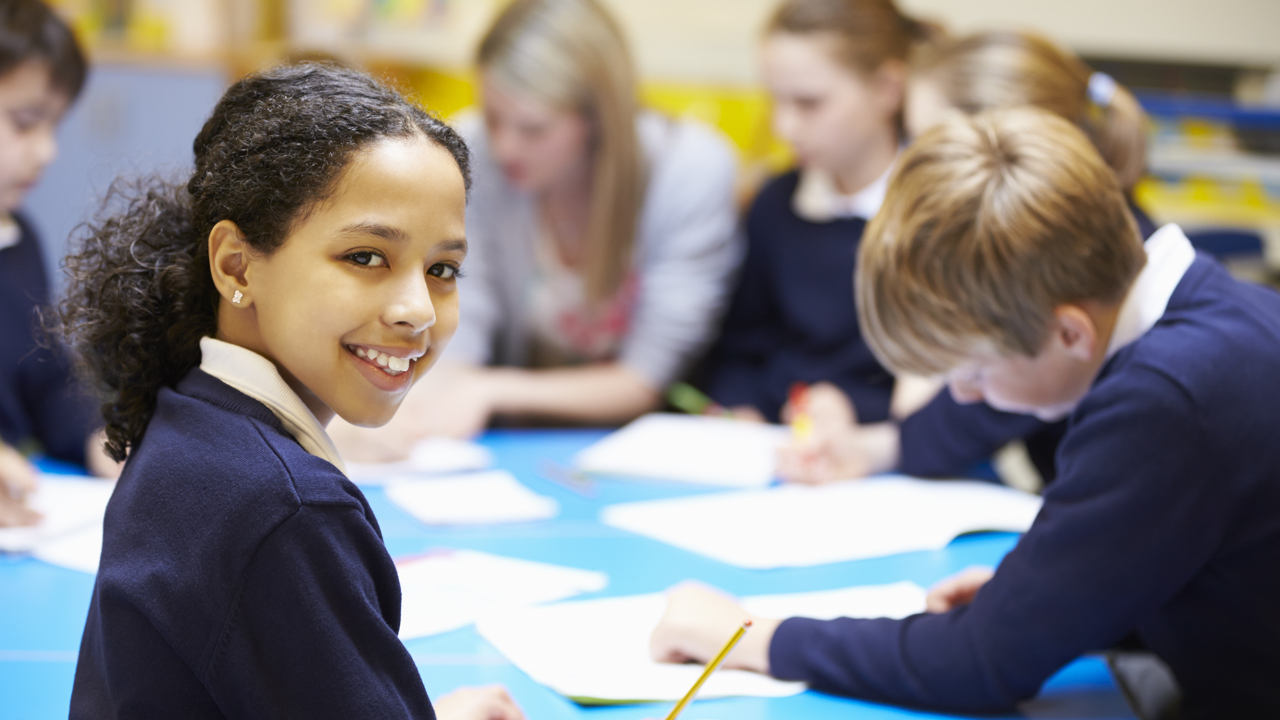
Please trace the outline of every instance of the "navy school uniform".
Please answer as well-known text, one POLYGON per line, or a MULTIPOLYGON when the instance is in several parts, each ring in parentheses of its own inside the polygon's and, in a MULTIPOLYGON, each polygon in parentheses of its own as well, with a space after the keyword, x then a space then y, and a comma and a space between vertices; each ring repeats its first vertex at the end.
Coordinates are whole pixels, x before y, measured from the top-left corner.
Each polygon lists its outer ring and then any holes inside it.
POLYGON ((267 407, 196 368, 173 389, 163 388, 145 435, 128 460, 107 510, 103 551, 77 665, 70 718, 108 718, 435 718, 415 662, 398 638, 401 596, 396 570, 382 540, 378 524, 362 493, 333 465, 304 451, 267 407))
POLYGON ((881 366, 862 339, 851 287, 858 247, 867 221, 853 217, 813 223, 796 215, 791 204, 799 179, 799 171, 792 171, 767 182, 752 205, 747 221, 748 251, 719 339, 708 356, 705 389, 708 395, 723 406, 751 405, 776 422, 792 383, 832 382, 855 403, 862 423, 887 420, 894 384, 892 375, 881 366))
POLYGON ((1185 272, 1157 325, 1109 359, 1073 415, 1058 455, 1059 478, 1046 490, 1042 513, 971 604, 944 614, 921 614, 901 620, 785 620, 770 646, 771 672, 780 678, 808 681, 816 689, 882 701, 954 711, 1002 711, 1035 694, 1052 673, 1081 654, 1113 645, 1132 632, 1170 666, 1183 690, 1183 712, 1187 718, 1280 718, 1280 491, 1280 399, 1275 390, 1280 373, 1280 294, 1233 280, 1221 267, 1202 255, 1185 272))
MULTIPOLYGON (((758 193, 747 220, 748 252, 720 337, 708 355, 704 385, 708 395, 723 406, 751 405, 776 422, 792 383, 832 382, 854 402, 861 423, 887 421, 894 385, 893 376, 878 363, 861 335, 852 285, 858 251, 867 221, 853 216, 819 223, 800 218, 792 208, 792 199, 800 179, 796 170, 773 179, 758 193)), ((943 391, 929 404, 902 422, 899 472, 926 477, 964 474, 1011 440, 1025 439, 1032 459, 1043 478, 1053 480, 1053 458, 1066 423, 1044 423, 1030 416, 1004 413, 982 404, 960 406, 943 391)), ((1144 239, 1155 231, 1154 223, 1133 202, 1129 202, 1144 239)))
POLYGON ((50 297, 39 241, 31 227, 22 217, 14 216, 22 233, 17 243, 0 251, 0 439, 13 446, 23 447, 34 442, 48 456, 78 464, 84 464, 86 441, 98 423, 95 404, 74 379, 70 363, 65 353, 40 346, 36 309, 49 303, 50 297))

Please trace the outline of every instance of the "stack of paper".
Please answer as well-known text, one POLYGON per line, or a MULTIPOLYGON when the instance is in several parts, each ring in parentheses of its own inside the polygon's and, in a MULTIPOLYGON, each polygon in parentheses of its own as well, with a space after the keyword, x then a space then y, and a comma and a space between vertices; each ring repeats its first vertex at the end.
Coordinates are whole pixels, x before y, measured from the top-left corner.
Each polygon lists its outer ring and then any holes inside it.
POLYGON ((90 477, 61 475, 42 475, 38 489, 30 498, 29 505, 44 517, 37 525, 26 527, 0 528, 0 551, 30 553, 46 562, 90 573, 96 572, 101 551, 103 516, 116 483, 90 477))
POLYGON ((399 478, 387 485, 386 494, 394 502, 421 522, 431 525, 453 525, 490 524, 533 521, 553 518, 559 513, 559 506, 556 500, 534 493, 516 480, 509 472, 499 470, 426 479, 399 478))
POLYGON ((580 452, 573 461, 577 469, 589 473, 661 479, 730 487, 761 487, 769 484, 774 476, 777 449, 787 438, 787 429, 781 426, 712 417, 656 413, 644 416, 580 452))
MULTIPOLYGON (((703 666, 659 663, 650 658, 649 639, 665 609, 666 600, 663 594, 643 595, 561 603, 487 615, 476 624, 480 634, 530 677, 581 704, 595 704, 679 700, 702 672, 703 666)), ((743 607, 756 615, 775 617, 903 617, 924 610, 924 590, 910 582, 813 593, 763 596, 743 599, 743 607)), ((737 696, 782 697, 804 691, 804 683, 784 682, 751 672, 720 669, 710 677, 698 694, 702 698, 737 696)))
POLYGON ((348 476, 357 484, 368 485, 381 485, 396 477, 414 475, 436 475, 485 470, 493 466, 494 460, 492 453, 486 448, 473 442, 441 437, 435 437, 420 441, 412 449, 407 460, 390 463, 346 463, 348 476))
POLYGON ((498 556, 471 550, 436 550, 422 555, 398 559, 396 563, 403 595, 400 637, 406 639, 444 632, 468 625, 483 613, 505 613, 515 608, 563 599, 582 593, 602 590, 607 585, 607 576, 602 573, 498 556))
POLYGON ((791 485, 766 489, 614 505, 603 509, 602 522, 734 565, 758 569, 811 566, 920 550, 941 549, 961 533, 987 530, 1026 532, 1039 511, 1041 498, 1016 490, 981 482, 918 480, 894 475, 858 481, 847 481, 815 487, 791 485))

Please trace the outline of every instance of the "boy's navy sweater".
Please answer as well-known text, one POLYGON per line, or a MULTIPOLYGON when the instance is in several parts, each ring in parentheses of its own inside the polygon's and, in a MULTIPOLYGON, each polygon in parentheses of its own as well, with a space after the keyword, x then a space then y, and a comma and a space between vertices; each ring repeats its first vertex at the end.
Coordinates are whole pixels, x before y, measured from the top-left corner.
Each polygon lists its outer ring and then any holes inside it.
POLYGON ((128 460, 107 510, 102 556, 77 665, 70 718, 110 718, 435 718, 415 663, 397 636, 401 598, 396 570, 383 543, 376 520, 362 493, 332 464, 306 453, 265 406, 196 368, 175 389, 163 388, 145 435, 128 460))
MULTIPOLYGON (((799 179, 799 171, 791 171, 768 182, 755 199, 747 220, 748 252, 719 338, 707 358, 705 390, 722 406, 751 405, 775 422, 793 383, 833 382, 854 402, 861 423, 887 420, 894 386, 893 376, 879 364, 861 336, 852 286, 865 221, 857 217, 815 223, 796 216, 791 204, 799 179)), ((902 423, 899 471, 922 477, 964 474, 1011 440, 1026 439, 1033 460, 1046 481, 1054 477, 1054 454, 1066 424, 1046 424, 1033 417, 1000 412, 981 404, 960 406, 945 392, 902 423)), ((1144 239, 1155 231, 1154 223, 1131 201, 1130 206, 1144 239)))
POLYGON ((1048 676, 1081 654, 1110 646, 1133 632, 1171 667, 1183 690, 1184 715, 1189 718, 1280 718, 1280 486, 1280 394, 1280 294, 1234 280, 1212 261, 1200 256, 1185 274, 1157 325, 1109 359, 1073 415, 1058 456, 1059 478, 1046 492, 1042 512, 970 605, 942 614, 921 614, 902 620, 785 620, 770 646, 771 672, 779 678, 806 680, 816 689, 890 702, 954 711, 999 711, 1035 694, 1048 676))
POLYGON ((14 216, 21 230, 19 243, 0 251, 0 439, 11 445, 25 445, 34 439, 48 456, 83 465, 86 442, 97 421, 95 405, 75 381, 66 353, 52 351, 37 341, 37 308, 49 304, 49 289, 38 239, 24 218, 14 216))

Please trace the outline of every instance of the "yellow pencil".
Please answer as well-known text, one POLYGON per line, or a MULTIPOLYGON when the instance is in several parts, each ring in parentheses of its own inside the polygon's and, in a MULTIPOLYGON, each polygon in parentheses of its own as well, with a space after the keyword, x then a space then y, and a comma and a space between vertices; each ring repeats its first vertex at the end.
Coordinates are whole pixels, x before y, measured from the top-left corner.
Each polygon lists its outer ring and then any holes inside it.
POLYGON ((707 664, 702 674, 684 696, 674 707, 664 720, 675 720, 685 707, 694 697, 700 688, 708 678, 719 666, 752 624, 751 620, 747 618, 714 658, 707 664))

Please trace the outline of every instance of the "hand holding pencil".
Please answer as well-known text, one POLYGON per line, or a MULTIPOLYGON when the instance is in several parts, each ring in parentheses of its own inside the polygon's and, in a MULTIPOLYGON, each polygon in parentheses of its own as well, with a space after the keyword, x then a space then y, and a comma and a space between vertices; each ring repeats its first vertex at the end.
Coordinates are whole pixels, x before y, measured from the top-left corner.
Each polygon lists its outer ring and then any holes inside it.
POLYGON ((747 620, 751 622, 751 628, 722 659, 722 667, 768 673, 768 649, 773 633, 781 621, 749 615, 733 598, 702 584, 687 581, 672 588, 667 593, 668 604, 663 616, 650 637, 651 657, 660 662, 682 663, 690 661, 708 663, 725 647, 725 641, 735 634, 747 620))

